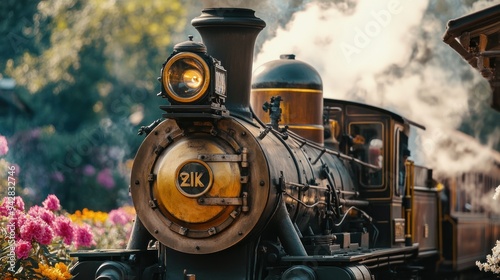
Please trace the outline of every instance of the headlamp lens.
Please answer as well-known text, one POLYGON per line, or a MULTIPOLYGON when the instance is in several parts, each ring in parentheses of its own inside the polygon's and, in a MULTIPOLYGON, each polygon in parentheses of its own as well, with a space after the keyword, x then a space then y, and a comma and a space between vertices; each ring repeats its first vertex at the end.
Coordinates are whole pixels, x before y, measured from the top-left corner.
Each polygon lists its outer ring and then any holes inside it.
POLYGON ((194 54, 190 53, 180 53, 172 58, 165 66, 163 74, 163 79, 164 87, 170 97, 179 102, 190 102, 195 101, 202 97, 208 87, 209 79, 209 72, 207 64, 201 58, 194 54))
POLYGON ((184 82, 188 88, 192 89, 196 89, 200 87, 202 85, 203 79, 203 75, 197 68, 196 70, 192 69, 187 69, 183 74, 183 78, 184 82))

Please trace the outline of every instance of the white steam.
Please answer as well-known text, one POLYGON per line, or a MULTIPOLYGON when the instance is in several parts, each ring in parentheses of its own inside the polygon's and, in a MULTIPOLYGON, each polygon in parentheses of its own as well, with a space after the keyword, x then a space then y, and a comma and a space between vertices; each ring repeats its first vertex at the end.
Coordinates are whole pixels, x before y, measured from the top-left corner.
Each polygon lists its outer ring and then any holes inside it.
MULTIPOLYGON (((449 144, 458 139, 450 136, 468 112, 468 96, 473 84, 479 82, 485 82, 462 58, 441 40, 446 28, 446 21, 495 4, 492 0, 475 3, 469 11, 461 3, 446 1, 413 1, 391 0, 384 1, 360 0, 343 4, 314 1, 305 4, 301 10, 294 13, 289 22, 282 27, 278 27, 273 38, 265 41, 256 57, 254 68, 268 61, 278 59, 280 54, 289 53, 295 54, 297 59, 309 64, 318 70, 323 80, 325 97, 356 101, 382 107, 400 114, 427 127, 426 131, 416 137, 422 148, 412 153, 425 153, 422 164, 435 168, 439 173, 442 166, 447 166, 446 172, 450 171, 450 165, 454 172, 466 171, 469 166, 459 165, 456 160, 462 158, 460 145, 472 146, 466 143, 474 139, 460 139, 466 144, 449 144)), ((490 162, 483 159, 484 152, 477 150, 465 154, 472 166, 477 167, 490 162)))
POLYGON ((443 93, 444 81, 450 81, 449 73, 444 72, 439 62, 426 61, 424 66, 421 60, 428 60, 426 52, 433 48, 436 40, 419 41, 422 33, 430 30, 441 29, 434 20, 423 20, 428 3, 424 1, 382 1, 360 0, 351 12, 345 13, 335 5, 328 6, 314 2, 308 4, 303 11, 295 13, 290 23, 283 29, 279 29, 275 37, 264 44, 256 59, 256 65, 278 58, 281 53, 294 53, 298 59, 310 64, 318 70, 323 79, 325 97, 354 100, 406 113, 405 116, 418 122, 431 123, 438 117, 445 123, 442 125, 455 127, 460 121, 459 114, 467 108, 467 92, 459 83, 447 84, 443 93), (439 110, 432 110, 437 106, 443 107, 439 110))

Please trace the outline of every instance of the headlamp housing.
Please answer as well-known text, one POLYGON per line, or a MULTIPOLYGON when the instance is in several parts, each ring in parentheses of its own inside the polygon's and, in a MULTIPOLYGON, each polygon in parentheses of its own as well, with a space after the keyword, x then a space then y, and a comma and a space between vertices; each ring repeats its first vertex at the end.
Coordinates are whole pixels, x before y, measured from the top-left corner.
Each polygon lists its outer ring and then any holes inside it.
POLYGON ((228 114, 225 106, 226 90, 226 70, 221 66, 220 62, 206 53, 206 47, 201 43, 196 43, 192 41, 192 36, 190 36, 190 40, 176 45, 172 54, 162 66, 160 79, 162 91, 158 94, 167 99, 171 104, 159 107, 167 112, 163 117, 172 118, 200 117, 200 114, 209 117, 220 117, 228 114))

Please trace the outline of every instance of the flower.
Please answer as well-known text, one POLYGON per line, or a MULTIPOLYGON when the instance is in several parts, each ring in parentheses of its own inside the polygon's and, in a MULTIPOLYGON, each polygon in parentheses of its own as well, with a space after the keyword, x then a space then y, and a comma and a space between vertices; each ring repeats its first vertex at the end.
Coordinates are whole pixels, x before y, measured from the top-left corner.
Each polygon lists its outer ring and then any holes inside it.
POLYGON ((16 229, 16 239, 19 239, 20 237, 20 230, 19 230, 24 223, 25 225, 25 223, 28 218, 27 214, 23 211, 17 210, 15 210, 13 218, 13 221, 16 229))
POLYGON ((13 198, 11 197, 4 197, 0 206, 0 216, 8 217, 11 212, 10 210, 17 210, 24 211, 24 207, 25 207, 24 203, 21 197, 17 196, 13 198), (15 208, 13 209, 9 208, 11 207, 15 208))
MULTIPOLYGON (((14 273, 8 272, 11 266, 10 262, 0 261, 0 271, 7 272, 1 279, 68 279, 72 278, 67 266, 72 261, 68 252, 78 247, 95 245, 94 236, 89 225, 84 223, 87 221, 80 220, 78 225, 72 221, 67 213, 62 210, 58 198, 54 195, 49 195, 42 204, 44 206, 35 205, 25 211, 25 206, 21 197, 8 197, 3 199, 0 208, 0 228, 9 230, 0 230, 0 247, 14 252, 16 257, 15 268, 22 267, 26 269, 16 269, 14 273)), ((99 215, 92 212, 94 217, 104 220, 108 217, 107 213, 99 215)), ((88 216, 89 209, 84 209, 84 214, 88 216)))
POLYGON ((39 263, 39 267, 34 270, 43 277, 43 279, 47 278, 53 280, 62 280, 71 279, 71 275, 67 267, 64 263, 60 262, 53 267, 50 266, 42 263, 39 263))
MULTIPOLYGON (((19 269, 0 278, 13 279, 71 279, 71 275, 68 269, 67 265, 71 263, 69 252, 84 247, 108 249, 113 248, 125 248, 132 230, 136 210, 131 206, 126 206, 113 210, 108 213, 100 211, 93 211, 86 208, 73 214, 68 213, 61 209, 60 202, 56 195, 51 194, 43 201, 42 205, 35 205, 25 210, 25 206, 21 197, 12 197, 4 198, 0 206, 0 228, 13 227, 15 234, 5 231, 0 231, 0 246, 14 251, 16 260, 16 267, 23 267, 27 269, 19 269)), ((0 271, 7 271, 10 264, 6 262, 0 262, 0 271)))
POLYGON ((31 242, 35 235, 35 233, 41 231, 42 226, 40 225, 42 224, 37 221, 44 221, 39 218, 40 217, 33 218, 31 217, 26 219, 26 220, 21 226, 19 230, 20 232, 20 238, 26 241, 27 241, 31 242))
POLYGON ((66 217, 62 216, 60 216, 55 219, 54 224, 54 230, 55 234, 61 237, 66 245, 70 245, 73 240, 74 234, 74 228, 70 219, 66 217))
POLYGON ((94 245, 95 243, 93 239, 93 234, 91 230, 89 225, 85 224, 75 228, 74 236, 75 246, 76 248, 83 247, 88 247, 94 245))
POLYGON ((486 257, 486 262, 482 263, 478 261, 476 261, 476 265, 481 271, 483 270, 487 272, 490 271, 496 274, 500 274, 500 241, 497 240, 496 243, 495 247, 492 248, 492 254, 488 254, 486 257))
POLYGON ((111 170, 108 168, 106 168, 104 169, 98 173, 97 178, 97 182, 101 185, 107 189, 111 189, 115 186, 115 182, 113 178, 111 170))
POLYGON ((19 210, 24 211, 25 209, 25 205, 23 200, 20 196, 16 196, 15 198, 14 207, 19 210))
POLYGON ((28 214, 29 215, 33 217, 39 217, 43 220, 49 225, 51 225, 53 222, 55 218, 55 217, 54 213, 50 211, 45 208, 44 208, 37 205, 33 206, 29 209, 28 214))
MULTIPOLYGON (((136 213, 133 206, 124 206, 113 210, 108 213, 100 211, 95 211, 84 208, 82 211, 78 210, 73 214, 68 215, 73 222, 79 225, 85 223, 91 226, 90 227, 94 238, 91 248, 108 249, 112 249, 125 248, 128 242, 133 227, 133 223, 136 213)), ((74 243, 77 243, 75 239, 74 243)))
POLYGON ((8 197, 4 197, 0 206, 0 216, 4 217, 8 217, 10 212, 9 210, 8 199, 9 199, 8 197))
MULTIPOLYGON (((500 274, 500 240, 497 240, 495 245, 492 249, 492 254, 488 254, 486 257, 486 262, 482 263, 480 261, 476 261, 476 265, 479 269, 480 271, 484 270, 486 272, 490 271, 495 274, 500 274)), ((495 195, 494 193, 493 199, 496 200, 500 197, 500 184, 495 190, 495 195)))
POLYGON ((17 240, 15 251, 16 257, 19 259, 26 259, 29 255, 32 248, 32 243, 24 240, 19 240, 18 242, 17 240))
POLYGON ((90 176, 94 175, 96 171, 95 172, 95 168, 92 165, 88 164, 84 166, 83 170, 83 174, 86 176, 90 176))
POLYGON ((84 208, 82 211, 78 210, 73 214, 69 215, 69 216, 73 222, 80 224, 86 222, 88 222, 94 224, 98 223, 103 224, 108 218, 108 213, 100 211, 95 211, 84 208))
POLYGON ((0 135, 0 156, 6 155, 9 150, 7 140, 5 136, 0 135))
POLYGON ((120 209, 116 209, 109 212, 108 216, 108 220, 114 225, 124 225, 130 222, 133 218, 133 216, 126 212, 123 208, 118 208, 120 209))
POLYGON ((44 220, 37 216, 34 217, 29 215, 26 221, 21 227, 20 230, 20 237, 24 240, 30 242, 34 240, 35 241, 43 245, 47 245, 51 243, 53 236, 52 230, 48 224, 44 220))
POLYGON ((44 208, 52 211, 56 211, 60 210, 61 207, 59 199, 55 196, 56 195, 50 194, 42 204, 44 208))
POLYGON ((39 243, 43 245, 47 245, 51 244, 52 241, 54 236, 53 237, 53 232, 51 228, 49 227, 42 227, 42 231, 38 232, 35 236, 35 240, 39 243))

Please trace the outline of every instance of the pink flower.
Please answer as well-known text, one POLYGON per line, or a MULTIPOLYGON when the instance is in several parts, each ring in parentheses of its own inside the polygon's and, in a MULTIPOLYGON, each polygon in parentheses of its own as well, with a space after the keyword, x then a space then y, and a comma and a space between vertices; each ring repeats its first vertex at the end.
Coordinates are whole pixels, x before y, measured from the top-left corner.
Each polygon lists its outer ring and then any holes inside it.
POLYGON ((42 204, 44 208, 49 210, 52 211, 56 211, 61 209, 60 201, 59 200, 55 195, 51 194, 46 199, 42 204))
POLYGON ((54 227, 55 234, 61 237, 66 245, 70 245, 73 240, 74 230, 71 220, 69 218, 62 216, 60 216, 55 219, 53 229, 54 227))
POLYGON ((30 242, 23 240, 19 240, 18 242, 17 240, 15 251, 16 257, 19 259, 26 259, 29 255, 30 252, 32 248, 32 244, 30 242))
POLYGON ((35 235, 35 241, 36 241, 43 245, 48 245, 52 242, 54 235, 53 237, 53 232, 51 228, 48 226, 42 227, 42 230, 35 235))
POLYGON ((111 189, 115 186, 115 182, 113 178, 111 170, 108 168, 106 168, 104 169, 98 173, 97 178, 97 182, 101 185, 105 187, 107 189, 111 189))
POLYGON ((86 176, 91 176, 95 174, 95 169, 92 165, 88 164, 84 166, 83 170, 83 174, 86 176))
POLYGON ((39 217, 49 225, 52 225, 53 221, 54 221, 55 217, 54 213, 45 208, 36 205, 34 206, 33 206, 29 209, 28 214, 33 217, 39 217))
POLYGON ((25 206, 23 201, 21 197, 17 196, 12 199, 11 197, 4 197, 2 201, 2 203, 0 207, 0 216, 3 216, 8 217, 10 213, 16 209, 23 211, 25 206))
POLYGON ((6 155, 9 150, 7 140, 4 136, 0 135, 0 156, 6 155))
POLYGON ((20 237, 24 240, 30 242, 33 240, 43 245, 47 245, 51 243, 53 236, 52 230, 48 224, 43 220, 39 217, 28 216, 25 222, 20 228, 20 237))
POLYGON ((20 196, 16 196, 15 199, 15 204, 14 202, 15 208, 16 208, 22 211, 26 210, 25 209, 25 205, 23 200, 20 196))
POLYGON ((11 208, 11 204, 10 206, 8 200, 9 199, 8 197, 4 197, 0 206, 0 216, 7 217, 9 216, 9 205, 11 208))
POLYGON ((14 216, 14 222, 16 230, 16 240, 20 238, 20 229, 23 224, 26 223, 27 219, 28 219, 26 214, 22 211, 18 210, 16 210, 14 216))
MULTIPOLYGON (((20 230, 20 236, 23 240, 30 241, 33 239, 36 232, 41 230, 41 225, 40 225, 32 219, 30 218, 29 218, 25 220, 25 222, 21 225, 20 230)), ((42 219, 38 218, 36 218, 40 220, 42 219)))
POLYGON ((93 234, 91 230, 89 225, 85 224, 81 226, 79 226, 75 229, 74 236, 75 240, 74 238, 76 248, 83 247, 88 247, 94 245, 95 245, 93 234))
POLYGON ((128 223, 128 222, 132 220, 132 217, 122 209, 117 209, 110 211, 108 215, 108 219, 112 224, 117 225, 124 225, 128 223))

